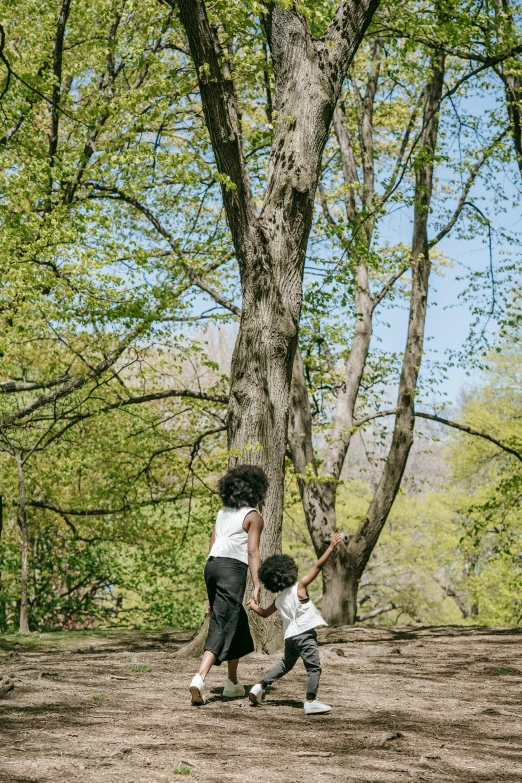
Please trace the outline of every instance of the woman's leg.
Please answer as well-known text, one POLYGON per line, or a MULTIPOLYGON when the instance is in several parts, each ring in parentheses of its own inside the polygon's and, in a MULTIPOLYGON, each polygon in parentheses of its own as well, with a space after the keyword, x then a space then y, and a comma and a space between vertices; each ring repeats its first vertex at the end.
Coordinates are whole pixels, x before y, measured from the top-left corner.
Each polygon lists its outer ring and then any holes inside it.
POLYGON ((199 670, 199 674, 204 681, 208 672, 214 664, 216 660, 216 655, 212 652, 208 650, 204 652, 199 670))
MULTIPOLYGON (((214 559, 207 561, 205 568, 204 575, 211 615, 210 620, 209 631, 213 621, 212 612, 213 605, 216 597, 217 587, 215 575, 215 570, 214 559)), ((205 650, 203 655, 198 673, 204 681, 209 671, 215 663, 217 657, 215 653, 209 650, 205 650)))
POLYGON ((211 604, 212 608, 208 635, 205 648, 216 653, 217 661, 233 661, 253 651, 254 646, 250 632, 246 613, 242 603, 246 584, 247 568, 246 564, 234 559, 224 558, 218 558, 212 563, 215 574, 215 586, 207 583, 207 589, 211 598, 209 587, 214 587, 211 604))
POLYGON ((228 660, 228 678, 232 683, 236 685, 238 681, 237 678, 237 671, 239 660, 240 659, 228 660))

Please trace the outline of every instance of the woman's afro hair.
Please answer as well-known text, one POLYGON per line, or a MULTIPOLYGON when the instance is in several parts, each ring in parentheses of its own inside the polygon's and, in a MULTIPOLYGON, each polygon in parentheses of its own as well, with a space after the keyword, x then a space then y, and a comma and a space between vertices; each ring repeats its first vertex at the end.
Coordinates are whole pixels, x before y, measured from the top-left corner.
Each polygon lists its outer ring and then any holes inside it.
POLYGON ((225 506, 230 508, 257 507, 264 499, 268 486, 268 480, 264 471, 259 467, 247 465, 242 465, 231 469, 219 480, 218 485, 219 494, 225 506))
POLYGON ((298 576, 298 570, 297 565, 294 559, 287 555, 275 555, 266 559, 262 564, 259 570, 259 579, 271 593, 278 593, 296 583, 298 576))

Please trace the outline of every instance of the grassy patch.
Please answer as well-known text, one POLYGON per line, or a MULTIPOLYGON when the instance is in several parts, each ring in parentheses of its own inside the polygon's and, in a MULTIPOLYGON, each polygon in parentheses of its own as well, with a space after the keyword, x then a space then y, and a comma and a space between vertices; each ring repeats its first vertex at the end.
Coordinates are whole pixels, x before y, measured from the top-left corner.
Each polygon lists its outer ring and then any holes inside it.
POLYGON ((181 775, 188 775, 192 774, 192 770, 189 766, 182 764, 181 764, 176 767, 173 769, 174 774, 181 775))
POLYGON ((520 670, 510 667, 501 667, 494 668, 493 672, 496 674, 501 675, 503 674, 518 675, 522 674, 520 670))
POLYGON ((90 697, 92 701, 96 702, 100 702, 104 700, 105 697, 103 695, 99 694, 95 694, 90 697))
POLYGON ((145 665, 135 665, 137 666, 133 666, 132 671, 136 673, 147 673, 152 671, 152 667, 145 665))
POLYGON ((58 651, 68 648, 72 648, 92 642, 96 647, 98 642, 102 647, 103 642, 111 642, 122 647, 138 642, 162 642, 176 640, 185 641, 190 637, 188 632, 164 628, 155 629, 111 628, 98 628, 69 631, 59 631, 45 632, 25 635, 17 633, 5 634, 0 634, 0 650, 9 651, 14 650, 19 652, 36 650, 49 651, 58 651))

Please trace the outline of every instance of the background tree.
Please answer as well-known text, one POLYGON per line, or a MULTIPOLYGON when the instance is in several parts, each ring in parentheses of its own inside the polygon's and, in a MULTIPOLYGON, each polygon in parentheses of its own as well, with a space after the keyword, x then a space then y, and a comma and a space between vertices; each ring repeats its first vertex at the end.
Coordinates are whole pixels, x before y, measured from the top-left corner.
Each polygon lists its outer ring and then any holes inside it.
MULTIPOLYGON (((204 395, 199 372, 181 372, 185 360, 198 364, 198 340, 177 331, 165 339, 173 324, 191 322, 195 270, 180 253, 175 256, 152 243, 150 219, 136 220, 136 202, 149 213, 160 200, 165 210, 176 210, 169 237, 183 237, 183 249, 201 265, 203 227, 210 224, 213 209, 201 209, 208 188, 206 162, 178 135, 179 107, 187 87, 172 38, 171 17, 153 2, 136 8, 131 3, 62 4, 48 3, 38 7, 28 4, 25 13, 7 14, 2 49, 9 67, 4 117, 8 131, 0 150, 0 189, 3 205, 1 228, 1 339, 0 428, 3 448, 17 463, 20 489, 19 518, 23 530, 21 583, 26 586, 31 568, 27 555, 36 508, 47 508, 47 531, 50 511, 71 508, 93 524, 96 509, 128 516, 134 505, 162 503, 163 485, 152 480, 149 466, 142 475, 139 469, 179 448, 187 457, 189 474, 208 428, 197 418, 203 429, 195 432, 192 408, 171 415, 189 417, 177 444, 162 451, 157 441, 170 435, 163 409, 151 402, 194 399, 216 404, 216 395, 204 395), (53 458, 62 447, 71 460, 80 446, 73 432, 92 418, 112 417, 138 403, 149 406, 142 422, 145 433, 155 432, 156 440, 140 436, 141 449, 125 458, 142 479, 140 485, 115 492, 116 507, 95 502, 95 493, 83 503, 62 504, 57 485, 46 484, 45 494, 34 487, 33 461, 48 451, 53 458), (201 233, 190 239, 198 213, 201 233), (167 98, 177 76, 180 93, 167 98), (86 38, 84 31, 92 25, 97 34, 86 38), (197 385, 187 389, 187 377, 197 385), (169 352, 169 363, 160 357, 169 352)), ((22 627, 49 622, 42 607, 54 586, 59 597, 62 587, 53 582, 30 596, 24 586, 21 603, 22 627)), ((219 260, 210 260, 213 269, 228 260, 214 218, 208 238, 219 260)), ((75 540, 100 538, 98 531, 82 534, 67 513, 61 516, 75 540)), ((118 418, 124 441, 136 442, 137 434, 124 429, 125 416, 118 418)), ((218 413, 209 413, 214 433, 225 427, 218 413)), ((70 598, 68 612, 80 611, 79 589, 70 598)), ((87 572, 92 607, 101 593, 93 588, 87 572)), ((7 548, 12 542, 11 530, 3 530, 7 548)), ((65 458, 60 463, 66 476, 72 477, 65 458)), ((37 554, 32 573, 37 574, 42 563, 37 554)), ((100 591, 111 581, 106 575, 99 583, 100 591)), ((6 622, 13 623, 11 598, 6 622)))
MULTIPOLYGON (((381 358, 367 366, 375 310, 389 294, 396 282, 411 268, 410 317, 399 382, 393 434, 369 508, 357 530, 324 571, 322 607, 328 621, 352 624, 357 616, 357 588, 399 490, 414 435, 416 409, 415 404, 424 339, 431 257, 437 244, 457 223, 481 168, 494 152, 500 151, 505 130, 485 144, 466 164, 453 212, 440 217, 438 230, 431 239, 428 230, 435 180, 435 167, 444 154, 439 148, 439 115, 444 94, 452 90, 444 84, 444 51, 418 50, 413 57, 416 75, 407 82, 407 59, 400 76, 391 52, 382 64, 381 43, 376 39, 371 48, 371 64, 365 73, 351 75, 356 112, 350 125, 339 109, 334 121, 338 155, 342 172, 346 217, 339 224, 330 213, 325 189, 321 191, 326 220, 340 240, 348 257, 343 277, 330 275, 338 291, 344 284, 353 298, 353 332, 343 373, 334 393, 331 426, 325 433, 326 444, 319 456, 314 447, 313 421, 305 372, 307 368, 298 353, 295 360, 290 435, 290 447, 308 525, 316 553, 322 553, 337 526, 335 507, 337 489, 353 432, 357 426, 356 413, 370 402, 361 387, 364 375, 375 378, 377 364, 384 368, 381 358), (398 202, 411 204, 413 212, 413 240, 406 257, 399 249, 380 248, 374 235, 387 210, 396 209, 398 202), (375 100, 380 87, 388 101, 390 93, 394 96, 398 121, 375 100), (426 87, 418 88, 419 60, 426 63, 426 87), (378 254, 394 259, 387 281, 382 273, 387 269, 378 254), (378 287, 374 294, 371 289, 370 277, 378 287), (407 178, 411 176, 412 190, 409 196, 407 178)), ((314 387, 338 375, 327 359, 330 352, 320 331, 325 322, 315 318, 317 331, 310 339, 327 348, 327 358, 318 364, 324 368, 312 381, 314 387)), ((457 73, 449 77, 459 84, 458 62, 457 73)))
MULTIPOLYGON (((520 557, 521 527, 520 519, 521 483, 520 461, 515 455, 495 449, 482 440, 468 439, 462 440, 453 439, 449 447, 449 462, 452 483, 461 531, 460 547, 465 556, 467 570, 456 586, 468 593, 467 606, 472 605, 480 622, 487 624, 520 624, 522 612, 520 597, 521 563, 520 557)), ((522 443, 519 423, 520 385, 519 335, 516 331, 505 337, 488 357, 488 366, 481 384, 470 389, 464 397, 461 416, 469 425, 477 429, 483 427, 518 451, 522 443)))

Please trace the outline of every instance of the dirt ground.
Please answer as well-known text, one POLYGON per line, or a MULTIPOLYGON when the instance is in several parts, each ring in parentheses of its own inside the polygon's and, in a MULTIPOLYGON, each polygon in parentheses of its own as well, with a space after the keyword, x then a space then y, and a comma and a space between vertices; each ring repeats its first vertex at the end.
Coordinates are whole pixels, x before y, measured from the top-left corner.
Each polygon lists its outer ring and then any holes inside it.
MULTIPOLYGON (((89 636, 77 634, 35 637, 0 637, 0 674, 14 673, 17 688, 0 701, 0 783, 28 783, 32 781, 103 783, 161 783, 185 779, 203 783, 299 783, 310 780, 396 783, 413 779, 428 781, 522 782, 522 629, 446 628, 332 628, 319 631, 323 670, 319 697, 334 708, 329 716, 304 717, 302 702, 305 676, 301 663, 268 694, 262 707, 251 707, 247 698, 230 701, 220 695, 227 671, 215 667, 207 679, 210 701, 205 707, 190 707, 188 685, 197 661, 178 661, 172 656, 187 634, 172 632, 131 632, 89 636)), ((244 683, 251 686, 280 656, 252 655, 245 659, 239 672, 244 683)))

